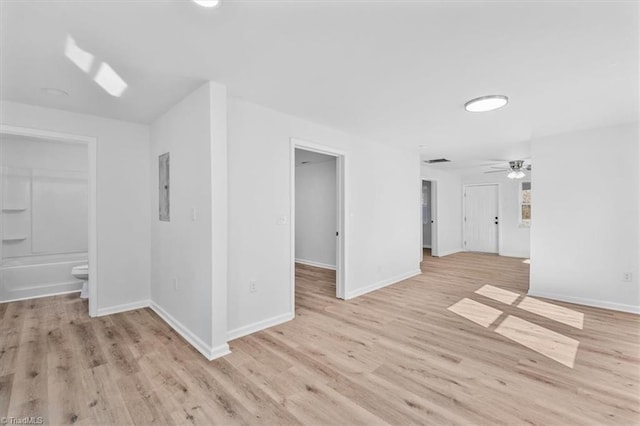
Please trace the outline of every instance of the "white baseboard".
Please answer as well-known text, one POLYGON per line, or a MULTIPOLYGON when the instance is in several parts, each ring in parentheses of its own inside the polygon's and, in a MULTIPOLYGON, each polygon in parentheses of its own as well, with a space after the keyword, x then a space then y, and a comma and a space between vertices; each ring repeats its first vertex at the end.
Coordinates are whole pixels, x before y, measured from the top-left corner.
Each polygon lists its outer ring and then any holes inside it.
POLYGON ((224 343, 224 344, 218 346, 210 349, 209 356, 205 355, 209 361, 222 357, 231 353, 228 343, 224 343))
POLYGON ((273 317, 241 327, 228 331, 227 336, 227 340, 233 340, 280 324, 292 320, 295 316, 295 314, 289 312, 284 314, 273 317))
POLYGON ((500 252, 499 255, 504 257, 508 257, 523 258, 523 259, 530 258, 530 257, 529 253, 519 252, 500 252))
POLYGON ((227 343, 215 347, 211 347, 208 345, 181 323, 177 320, 159 305, 153 301, 151 301, 149 306, 157 314, 190 344, 209 360, 215 359, 231 353, 227 343))
POLYGON ((325 269, 336 270, 336 265, 332 265, 303 259, 300 259, 296 258, 294 263, 299 263, 305 265, 321 268, 325 269))
POLYGON ((438 252, 437 257, 442 257, 453 254, 458 253, 464 251, 463 249, 459 248, 460 249, 445 250, 447 251, 442 250, 438 252))
POLYGON ((97 317, 114 314, 127 311, 143 308, 149 307, 149 299, 140 301, 124 304, 103 308, 99 308, 97 311, 97 317))
POLYGON ((422 274, 421 270, 417 270, 411 271, 388 279, 377 282, 371 285, 348 292, 347 293, 345 298, 346 300, 354 298, 362 295, 382 288, 399 282, 413 277, 422 274))
POLYGON ((79 293, 82 291, 80 290, 73 290, 69 291, 66 291, 49 294, 34 296, 18 298, 8 300, 4 300, 0 302, 1 303, 7 303, 20 301, 27 300, 42 298, 46 297, 50 297, 68 294, 75 293, 79 293))
POLYGON ((534 297, 538 297, 576 304, 613 310, 631 313, 640 314, 640 307, 632 305, 622 304, 614 302, 603 301, 592 299, 576 297, 559 294, 533 291, 528 291, 527 295, 534 297))

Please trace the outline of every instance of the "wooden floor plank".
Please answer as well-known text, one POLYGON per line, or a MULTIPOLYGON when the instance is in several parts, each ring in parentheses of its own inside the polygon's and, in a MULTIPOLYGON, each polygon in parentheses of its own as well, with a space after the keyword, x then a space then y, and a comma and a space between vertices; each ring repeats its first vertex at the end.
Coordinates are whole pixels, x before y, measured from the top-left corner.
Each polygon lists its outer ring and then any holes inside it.
POLYGON ((9 404, 11 396, 12 391, 13 379, 14 374, 7 374, 9 375, 0 376, 0 413, 7 413, 9 408, 9 404))
POLYGON ((16 355, 15 370, 9 406, 6 416, 15 418, 32 417, 42 417, 48 421, 48 377, 46 331, 44 320, 43 310, 39 309, 40 302, 36 300, 22 304, 23 311, 19 314, 25 317, 21 330, 20 344, 16 355))
POLYGON ((229 342, 233 354, 209 363, 149 308, 93 319, 88 318, 86 301, 69 295, 0 304, 0 414, 18 417, 42 416, 46 424, 365 424, 640 424, 640 316, 546 300, 540 304, 527 298, 529 267, 522 259, 467 253, 433 259, 426 250, 421 275, 346 302, 335 298, 335 272, 304 265, 296 266, 296 316, 293 321, 229 342), (564 365, 536 350, 544 343, 545 332, 579 342, 574 359, 571 352, 561 354, 564 365), (473 301, 474 313, 498 312, 497 318, 471 321, 464 312, 447 309, 465 298, 473 301), (534 324, 535 334, 524 335, 520 343, 500 334, 500 324, 510 316, 510 335, 527 332, 518 328, 519 324, 534 324))

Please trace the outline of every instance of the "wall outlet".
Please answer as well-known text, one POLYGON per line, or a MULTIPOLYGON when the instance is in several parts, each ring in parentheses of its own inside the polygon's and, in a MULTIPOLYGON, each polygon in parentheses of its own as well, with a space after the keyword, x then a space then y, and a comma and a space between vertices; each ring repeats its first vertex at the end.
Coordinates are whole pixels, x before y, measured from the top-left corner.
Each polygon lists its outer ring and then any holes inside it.
POLYGON ((252 293, 256 293, 257 291, 257 283, 255 280, 251 280, 249 283, 249 292, 252 293))
POLYGON ((173 283, 174 291, 178 291, 179 289, 178 279, 177 278, 173 278, 173 283))
POLYGON ((624 274, 623 272, 622 280, 625 282, 632 282, 633 279, 632 274, 631 272, 625 272, 624 274))

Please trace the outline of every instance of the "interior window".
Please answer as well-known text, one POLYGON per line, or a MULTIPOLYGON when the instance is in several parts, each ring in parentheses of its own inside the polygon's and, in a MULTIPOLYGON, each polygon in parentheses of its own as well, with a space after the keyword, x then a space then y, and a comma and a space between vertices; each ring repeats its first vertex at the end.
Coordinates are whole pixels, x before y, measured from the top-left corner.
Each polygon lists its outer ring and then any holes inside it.
POLYGON ((531 222, 531 182, 521 182, 520 191, 520 226, 530 226, 531 222))

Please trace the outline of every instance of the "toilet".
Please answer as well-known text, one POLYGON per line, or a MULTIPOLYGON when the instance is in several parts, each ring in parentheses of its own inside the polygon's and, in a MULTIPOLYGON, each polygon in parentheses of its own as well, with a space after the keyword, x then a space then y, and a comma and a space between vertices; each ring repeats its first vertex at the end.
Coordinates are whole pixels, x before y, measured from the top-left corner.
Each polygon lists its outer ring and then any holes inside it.
POLYGON ((80 296, 82 299, 86 299, 89 297, 88 280, 89 275, 88 274, 88 265, 81 265, 73 267, 70 273, 76 278, 83 281, 82 289, 80 296))

